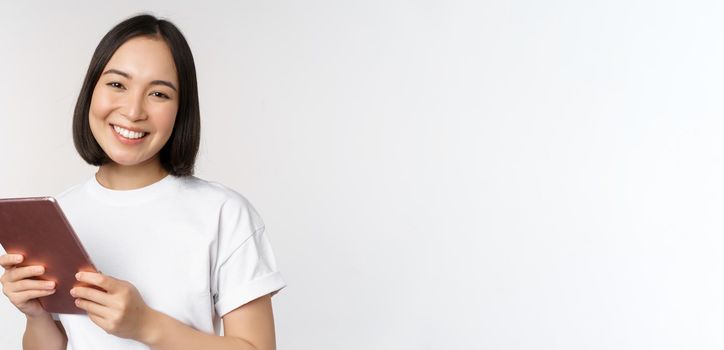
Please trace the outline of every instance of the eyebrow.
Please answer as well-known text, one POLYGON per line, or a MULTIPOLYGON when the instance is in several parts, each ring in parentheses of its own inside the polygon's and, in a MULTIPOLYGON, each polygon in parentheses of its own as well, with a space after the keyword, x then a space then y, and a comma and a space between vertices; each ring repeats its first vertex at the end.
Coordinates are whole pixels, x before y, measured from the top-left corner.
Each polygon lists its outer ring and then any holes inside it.
MULTIPOLYGON (((162 80, 154 80, 149 84, 152 85, 163 85, 168 87, 172 89, 177 92, 177 88, 170 82, 162 80)), ((132 79, 132 78, 128 73, 115 69, 110 69, 102 73, 102 75, 114 73, 123 76, 128 79, 132 79)))

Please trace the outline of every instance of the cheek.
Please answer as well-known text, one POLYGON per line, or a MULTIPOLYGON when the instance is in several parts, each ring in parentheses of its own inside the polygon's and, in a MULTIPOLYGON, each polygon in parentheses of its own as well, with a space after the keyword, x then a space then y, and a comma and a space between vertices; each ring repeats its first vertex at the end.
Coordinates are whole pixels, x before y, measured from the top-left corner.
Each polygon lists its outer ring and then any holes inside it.
POLYGON ((107 94, 101 93, 94 91, 91 101, 90 107, 90 111, 91 120, 95 119, 102 120, 106 118, 110 113, 113 108, 114 102, 111 96, 107 94))
POLYGON ((169 134, 172 132, 176 117, 178 109, 176 105, 167 104, 165 105, 157 106, 152 112, 154 117, 153 119, 154 125, 157 131, 169 134))

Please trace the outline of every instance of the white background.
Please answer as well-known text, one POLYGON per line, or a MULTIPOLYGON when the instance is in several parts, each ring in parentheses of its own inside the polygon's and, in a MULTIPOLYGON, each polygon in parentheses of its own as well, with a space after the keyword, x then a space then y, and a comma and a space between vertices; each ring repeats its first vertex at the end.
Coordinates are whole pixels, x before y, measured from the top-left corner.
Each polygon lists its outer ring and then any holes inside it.
MULTIPOLYGON (((724 19, 722 1, 441 1, 308 1, 175 2, 4 2, 0 10, 0 197, 53 195, 89 177, 96 169, 84 164, 73 148, 70 124, 75 101, 95 45, 113 25, 142 10, 170 19, 184 32, 193 51, 198 71, 203 133, 197 176, 226 184, 248 197, 263 217, 288 287, 274 298, 279 349, 332 349, 721 349, 724 345, 724 156, 724 19)), ((0 295, 0 347, 19 350, 25 318, 0 295)))

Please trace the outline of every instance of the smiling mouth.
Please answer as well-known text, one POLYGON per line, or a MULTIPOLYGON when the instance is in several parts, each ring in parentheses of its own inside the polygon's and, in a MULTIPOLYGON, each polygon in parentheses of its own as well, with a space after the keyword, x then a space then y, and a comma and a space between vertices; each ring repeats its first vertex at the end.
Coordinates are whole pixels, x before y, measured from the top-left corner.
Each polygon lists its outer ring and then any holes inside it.
POLYGON ((143 138, 149 133, 145 132, 142 132, 132 131, 121 127, 116 125, 110 124, 113 129, 118 135, 130 140, 135 140, 143 138))

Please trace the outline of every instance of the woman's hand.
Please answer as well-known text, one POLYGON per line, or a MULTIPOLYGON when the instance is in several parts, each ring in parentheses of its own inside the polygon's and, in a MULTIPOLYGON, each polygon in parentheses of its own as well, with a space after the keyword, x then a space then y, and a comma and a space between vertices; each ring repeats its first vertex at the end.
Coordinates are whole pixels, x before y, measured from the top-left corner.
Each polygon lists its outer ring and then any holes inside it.
POLYGON ((146 305, 136 287, 129 282, 113 278, 99 273, 85 272, 80 272, 75 276, 80 281, 102 288, 104 291, 86 287, 75 287, 70 291, 72 296, 76 298, 76 305, 80 308, 87 311, 91 320, 108 333, 121 337, 141 341, 145 340, 151 321, 154 311, 146 305))
POLYGON ((8 254, 0 256, 0 265, 5 270, 0 280, 3 292, 8 298, 12 304, 28 317, 35 317, 48 315, 48 312, 43 309, 37 298, 53 294, 55 291, 55 283, 51 281, 36 280, 31 278, 44 274, 45 270, 43 266, 36 266, 16 267, 16 265, 22 262, 24 258, 21 254, 8 254))

